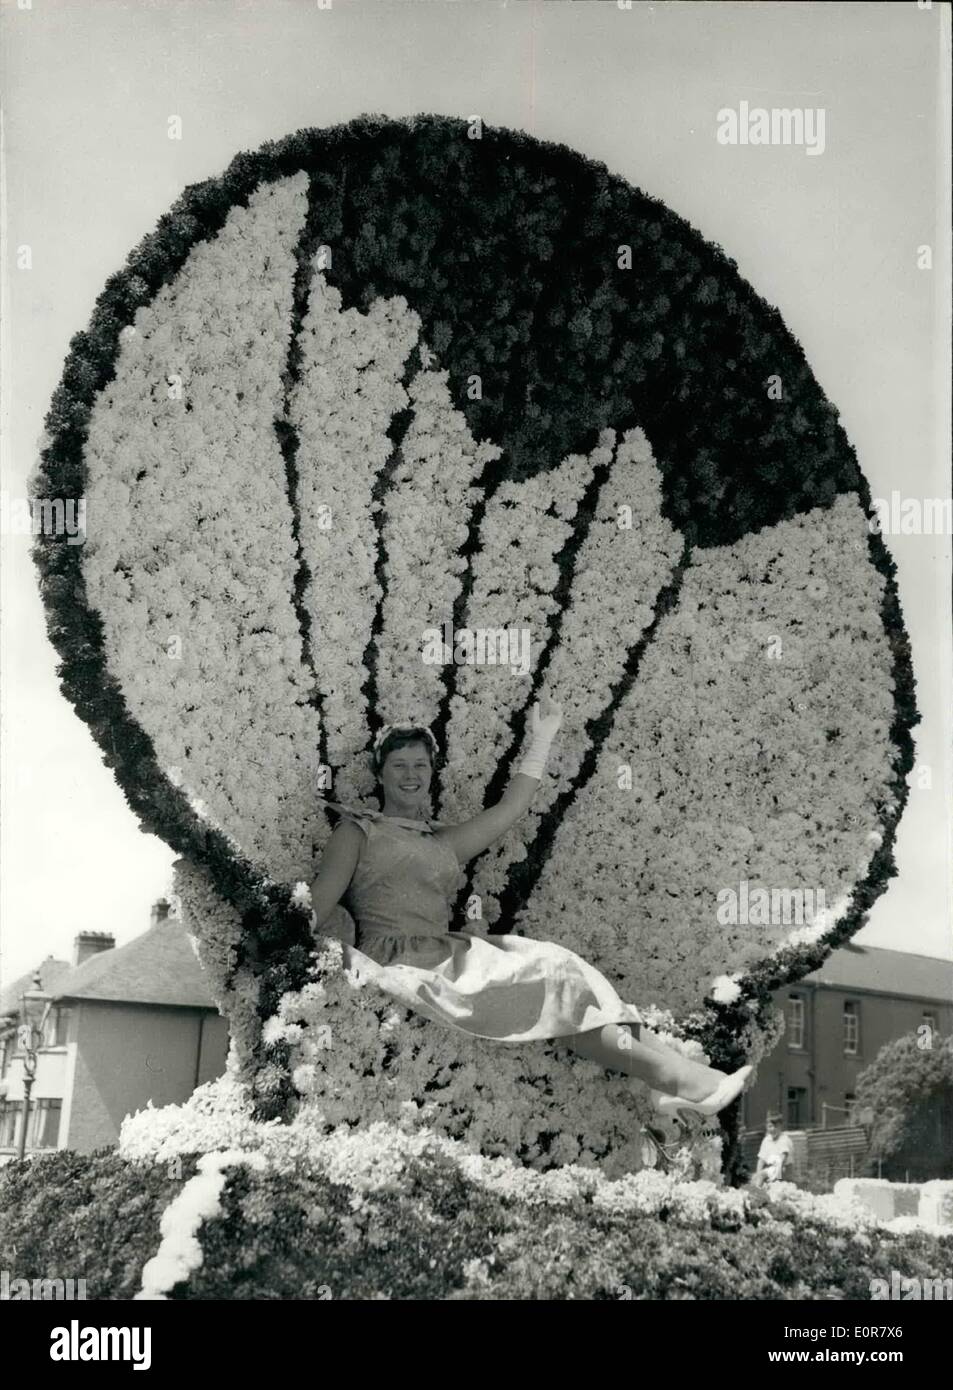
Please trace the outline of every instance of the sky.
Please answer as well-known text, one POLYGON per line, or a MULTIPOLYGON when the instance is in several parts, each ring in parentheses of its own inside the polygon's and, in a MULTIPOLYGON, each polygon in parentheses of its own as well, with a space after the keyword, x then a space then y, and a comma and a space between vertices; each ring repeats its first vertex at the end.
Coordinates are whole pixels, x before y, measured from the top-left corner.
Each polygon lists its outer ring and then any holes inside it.
MULTIPOLYGON (((564 0, 402 0, 244 0, 3 0, 0 56, 3 202, 0 479, 9 498, 21 497, 72 334, 85 327, 103 283, 187 185, 220 173, 236 153, 304 127, 336 124, 364 113, 470 115, 574 147, 664 202, 725 249, 760 294, 780 309, 854 444, 875 496, 944 497, 950 493, 949 184, 949 6, 875 3, 621 5, 564 0), (802 148, 719 145, 717 112, 740 103, 825 110, 825 149, 814 158, 802 148), (933 270, 918 269, 918 247, 932 248, 933 270), (172 115, 182 118, 182 140, 167 138, 172 115), (31 249, 32 269, 17 268, 21 246, 31 249)), ((59 692, 26 537, 6 534, 0 560, 0 978, 9 980, 50 954, 67 959, 79 930, 112 931, 120 944, 148 928, 150 903, 170 886, 173 854, 160 840, 143 834, 86 727, 59 692)), ((947 958, 951 953, 951 731, 950 536, 900 535, 887 539, 898 568, 923 720, 916 733, 916 771, 896 847, 899 872, 857 940, 947 958)))

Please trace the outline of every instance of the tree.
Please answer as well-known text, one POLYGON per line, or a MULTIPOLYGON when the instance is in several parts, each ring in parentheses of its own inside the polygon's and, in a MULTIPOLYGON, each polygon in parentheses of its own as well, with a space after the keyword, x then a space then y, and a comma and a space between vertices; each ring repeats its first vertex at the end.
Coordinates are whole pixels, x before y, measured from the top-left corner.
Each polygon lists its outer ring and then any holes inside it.
POLYGON ((856 1107, 871 1106, 875 1115, 871 1138, 871 1151, 883 1158, 883 1176, 895 1179, 929 1180, 936 1178, 953 1178, 953 1038, 942 1039, 927 1025, 886 1045, 857 1079, 856 1107))

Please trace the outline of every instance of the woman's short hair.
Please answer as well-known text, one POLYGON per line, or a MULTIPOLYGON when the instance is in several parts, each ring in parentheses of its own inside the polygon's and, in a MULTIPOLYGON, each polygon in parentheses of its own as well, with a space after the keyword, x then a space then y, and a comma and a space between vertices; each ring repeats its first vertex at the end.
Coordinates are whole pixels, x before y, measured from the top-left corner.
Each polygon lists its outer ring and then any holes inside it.
POLYGON ((417 743, 423 743, 427 749, 432 771, 436 772, 442 767, 443 762, 437 742, 431 730, 426 726, 405 725, 398 728, 386 728, 383 737, 376 740, 371 753, 372 766, 375 776, 380 777, 385 762, 390 753, 398 749, 417 743))

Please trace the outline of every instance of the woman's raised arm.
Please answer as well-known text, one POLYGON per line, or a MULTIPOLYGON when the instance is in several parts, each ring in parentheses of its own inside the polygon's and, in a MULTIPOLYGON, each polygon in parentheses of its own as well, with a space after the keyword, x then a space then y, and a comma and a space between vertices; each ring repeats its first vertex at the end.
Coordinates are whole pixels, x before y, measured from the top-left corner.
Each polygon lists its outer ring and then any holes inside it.
POLYGON ((334 829, 323 851, 318 872, 311 885, 311 894, 313 911, 312 928, 318 931, 331 915, 348 888, 358 862, 363 834, 360 828, 351 821, 342 821, 334 829))
POLYGON ((469 820, 456 825, 440 829, 437 833, 455 852, 460 863, 464 864, 481 853, 500 838, 528 809, 539 787, 549 750, 562 721, 561 708, 549 699, 545 699, 533 707, 530 726, 531 740, 514 776, 500 800, 469 820))
POLYGON ((541 782, 523 774, 516 774, 499 801, 469 820, 454 826, 443 828, 436 833, 454 850, 460 863, 464 864, 481 853, 505 834, 510 827, 529 807, 541 782))

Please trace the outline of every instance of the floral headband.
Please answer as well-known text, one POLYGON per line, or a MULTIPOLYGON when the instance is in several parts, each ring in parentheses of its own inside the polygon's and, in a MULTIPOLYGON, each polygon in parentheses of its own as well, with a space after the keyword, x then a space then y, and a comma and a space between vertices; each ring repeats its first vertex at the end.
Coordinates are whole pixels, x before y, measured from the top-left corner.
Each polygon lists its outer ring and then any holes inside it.
POLYGON ((412 732, 419 733, 427 740, 434 758, 438 756, 438 744, 430 728, 413 722, 401 722, 403 723, 385 724, 375 737, 373 744, 373 752, 376 760, 385 740, 391 733, 412 732))

